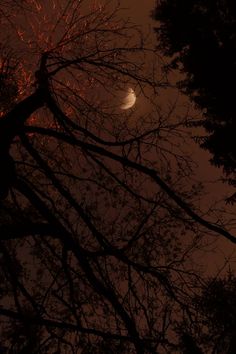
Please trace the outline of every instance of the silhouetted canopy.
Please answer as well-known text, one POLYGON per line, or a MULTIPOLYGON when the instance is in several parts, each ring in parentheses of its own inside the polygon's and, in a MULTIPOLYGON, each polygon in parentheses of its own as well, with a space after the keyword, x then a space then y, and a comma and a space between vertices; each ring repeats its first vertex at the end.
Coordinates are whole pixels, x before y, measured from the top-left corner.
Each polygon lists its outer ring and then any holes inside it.
POLYGON ((235 115, 236 111, 235 100, 236 60, 236 2, 232 0, 159 0, 153 17, 158 21, 156 31, 158 38, 158 45, 164 55, 170 57, 169 69, 178 69, 187 76, 179 84, 181 90, 189 96, 204 113, 205 118, 200 124, 206 128, 209 136, 201 141, 201 146, 210 151, 213 155, 211 162, 218 167, 222 166, 227 175, 236 171, 236 147, 235 138, 236 124, 235 115))

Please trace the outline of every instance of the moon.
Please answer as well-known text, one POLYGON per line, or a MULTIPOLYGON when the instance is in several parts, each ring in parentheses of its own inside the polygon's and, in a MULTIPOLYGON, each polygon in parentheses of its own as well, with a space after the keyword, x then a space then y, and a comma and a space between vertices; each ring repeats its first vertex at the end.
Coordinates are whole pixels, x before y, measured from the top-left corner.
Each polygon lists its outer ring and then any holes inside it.
POLYGON ((128 88, 127 93, 125 97, 122 102, 121 106, 119 107, 123 110, 125 110, 129 109, 134 106, 134 105, 136 101, 136 96, 134 90, 132 88, 128 88))

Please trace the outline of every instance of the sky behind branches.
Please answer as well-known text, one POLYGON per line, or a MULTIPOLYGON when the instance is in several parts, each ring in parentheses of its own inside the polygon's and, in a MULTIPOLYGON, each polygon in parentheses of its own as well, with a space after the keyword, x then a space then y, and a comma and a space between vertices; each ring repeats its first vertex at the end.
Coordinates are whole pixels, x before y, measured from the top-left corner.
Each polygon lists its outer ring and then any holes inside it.
MULTIPOLYGON (((230 207, 229 205, 225 206, 224 199, 229 196, 234 192, 234 189, 218 180, 222 177, 222 170, 211 165, 209 161, 211 157, 210 153, 200 148, 194 141, 191 145, 188 143, 187 149, 191 150, 192 156, 198 165, 196 169, 196 174, 194 178, 204 183, 206 190, 206 194, 205 198, 201 199, 198 206, 201 210, 207 211, 208 208, 217 206, 215 202, 217 200, 223 214, 225 212, 224 207, 234 214, 234 210, 235 206, 230 207)), ((151 42, 155 46, 157 42, 153 27, 155 27, 155 21, 152 21, 151 14, 156 4, 156 0, 142 0, 138 2, 134 0, 121 0, 121 5, 124 9, 123 14, 133 22, 141 25, 144 32, 149 33, 151 42)), ((210 273, 216 273, 222 266, 222 262, 227 262, 230 258, 230 267, 235 268, 236 258, 236 253, 231 244, 227 242, 227 240, 221 238, 217 244, 209 242, 209 253, 206 252, 204 267, 210 273)), ((178 104, 180 105, 185 105, 190 103, 188 99, 175 91, 167 90, 167 93, 163 92, 159 99, 167 101, 171 100, 175 100, 177 96, 180 97, 178 104)), ((190 112, 199 116, 200 112, 196 112, 194 109, 190 112)), ((197 134, 204 133, 203 129, 198 129, 197 134)), ((232 232, 236 232, 234 225, 232 228, 232 232)), ((225 271, 229 268, 226 266, 225 271)), ((199 261, 203 261, 202 257, 199 261)))
MULTIPOLYGON (((153 29, 155 23, 150 16, 156 1, 121 1, 117 20, 115 9, 116 0, 107 1, 111 15, 95 0, 75 1, 40 0, 52 8, 34 13, 40 28, 47 22, 49 30, 36 29, 34 20, 24 25, 32 30, 21 30, 16 37, 26 50, 22 50, 22 93, 19 98, 21 110, 9 115, 11 127, 16 127, 20 116, 25 134, 17 131, 19 138, 9 153, 5 147, 6 168, 14 160, 19 179, 15 186, 16 194, 6 182, 7 191, 12 192, 11 206, 18 205, 22 208, 20 218, 32 219, 32 225, 29 231, 22 226, 23 233, 32 233, 32 253, 26 254, 28 248, 27 239, 22 241, 24 252, 16 245, 19 263, 28 258, 25 275, 32 273, 32 264, 36 265, 38 279, 44 280, 48 273, 47 269, 52 269, 52 292, 31 275, 39 295, 61 311, 69 304, 76 305, 72 283, 81 291, 87 300, 77 308, 85 309, 88 321, 92 326, 106 328, 116 327, 116 310, 131 335, 137 337, 132 324, 133 315, 140 306, 140 331, 144 334, 143 300, 145 285, 158 298, 157 293, 163 288, 173 301, 168 279, 176 279, 175 291, 183 300, 182 294, 182 269, 189 269, 185 278, 199 287, 191 270, 203 266, 203 275, 215 274, 224 262, 224 257, 234 252, 234 246, 221 238, 216 251, 215 233, 227 237, 224 227, 231 227, 226 217, 220 225, 220 216, 224 217, 225 201, 220 204, 222 212, 217 208, 216 202, 226 192, 222 183, 208 183, 219 178, 219 171, 212 167, 208 161, 209 157, 190 137, 195 128, 186 126, 187 118, 200 116, 188 99, 179 93, 174 84, 181 76, 174 72, 169 82, 161 70, 163 61, 158 53, 141 45, 143 36, 136 45, 135 40, 142 31, 144 36, 150 34, 149 46, 154 49, 157 43, 153 29), (109 99, 125 88, 132 88, 137 94, 137 104, 126 112, 109 99), (141 26, 141 31, 135 31, 136 27, 128 24, 126 20, 141 26), (67 15, 63 15, 64 11, 60 4, 70 6, 67 15), (122 304, 130 308, 131 322, 122 304), (197 182, 204 182, 205 189, 202 193, 197 182), (76 17, 75 7, 81 4, 82 8, 76 17), (153 282, 149 276, 142 278, 148 272, 157 279, 153 282), (29 207, 21 201, 23 195, 29 203, 29 207), (49 241, 44 237, 45 227, 50 237, 49 241), (68 280, 69 288, 65 289, 65 276, 68 280), (83 14, 89 7, 93 14, 83 14), (30 73, 30 77, 24 80, 24 73, 30 73), (55 33, 59 22, 59 38, 55 33), (208 207, 212 204, 214 209, 209 212, 208 207), (62 295, 54 301, 55 294, 62 295), (93 296, 93 290, 100 297, 93 296), (50 36, 50 28, 55 35, 50 36), (156 268, 160 274, 152 272, 156 268), (53 8, 54 1, 59 5, 53 8), (29 56, 31 49, 34 55, 29 56)), ((161 319, 164 308, 158 305, 150 318, 161 319)), ((60 318, 60 311, 48 311, 53 316, 60 318)), ((19 11, 19 23, 24 24, 19 11)), ((17 223, 15 229, 17 243, 18 229, 17 223)), ((4 257, 9 260, 6 250, 4 257)), ((117 329, 122 328, 117 321, 117 329)), ((9 177, 8 168, 5 180, 9 177)), ((149 293, 147 307, 149 312, 149 293)))

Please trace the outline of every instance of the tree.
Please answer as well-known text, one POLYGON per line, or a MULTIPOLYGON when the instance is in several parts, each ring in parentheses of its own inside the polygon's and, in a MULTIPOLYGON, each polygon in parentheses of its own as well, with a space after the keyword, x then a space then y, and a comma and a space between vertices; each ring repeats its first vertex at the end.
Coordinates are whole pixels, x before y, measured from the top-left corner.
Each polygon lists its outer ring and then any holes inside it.
POLYGON ((235 140, 235 106, 233 89, 236 76, 235 59, 236 36, 235 38, 236 8, 234 1, 229 0, 205 1, 186 1, 178 0, 174 1, 162 0, 157 3, 154 16, 158 23, 156 30, 158 41, 158 46, 162 53, 170 58, 168 69, 178 69, 184 74, 184 78, 179 82, 180 89, 192 99, 203 112, 203 119, 196 124, 205 128, 208 134, 200 140, 202 147, 210 151, 213 155, 211 162, 215 165, 223 168, 231 184, 235 184, 236 157, 235 140))
POLYGON ((14 56, 14 53, 8 48, 6 44, 5 45, 1 44, 0 49, 1 54, 0 71, 0 97, 1 111, 1 115, 7 112, 11 108, 13 107, 15 99, 16 99, 18 91, 17 83, 14 77, 14 73, 17 67, 17 64, 19 64, 14 56))
POLYGON ((196 212, 193 201, 202 189, 199 185, 190 185, 191 160, 178 149, 178 138, 182 143, 181 130, 184 119, 180 121, 171 112, 161 112, 153 99, 163 83, 156 76, 155 67, 145 64, 148 55, 154 52, 145 47, 138 28, 117 17, 118 8, 113 4, 99 5, 70 0, 64 3, 52 1, 26 1, 21 3, 8 1, 2 3, 0 13, 8 34, 8 43, 20 56, 20 64, 14 74, 18 89, 12 107, 3 112, 0 122, 0 150, 3 175, 0 216, 0 278, 0 314, 3 345, 13 352, 50 353, 101 353, 111 349, 115 352, 136 353, 179 352, 179 340, 175 338, 176 317, 187 309, 190 297, 199 277, 188 260, 195 246, 199 246, 202 234, 213 233, 227 238, 236 243, 235 237, 216 223, 211 223, 196 212), (150 111, 142 115, 134 109, 127 112, 119 108, 117 95, 126 87, 133 87, 138 94, 149 97, 150 111), (9 159, 12 164, 12 179, 8 167, 9 159), (32 330, 35 336, 32 344, 32 330))
MULTIPOLYGON (((224 353, 231 354, 235 353, 236 345, 235 339, 236 317, 236 311, 235 292, 236 280, 231 270, 225 277, 214 277, 208 278, 197 296, 193 298, 192 309, 192 313, 191 322, 188 318, 182 325, 180 332, 187 331, 187 335, 198 348, 200 350, 204 353, 224 353)), ((191 353, 194 351, 190 351, 187 353, 191 353)))

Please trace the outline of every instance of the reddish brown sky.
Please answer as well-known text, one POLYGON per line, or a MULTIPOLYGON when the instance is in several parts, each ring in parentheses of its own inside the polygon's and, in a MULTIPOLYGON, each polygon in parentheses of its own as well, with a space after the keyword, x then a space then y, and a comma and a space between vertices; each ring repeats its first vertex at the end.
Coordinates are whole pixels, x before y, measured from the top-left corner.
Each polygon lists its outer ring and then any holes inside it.
POLYGON ((147 27, 152 21, 149 15, 155 5, 156 0, 141 0, 137 1, 133 0, 121 0, 121 6, 127 9, 128 16, 135 22, 139 24, 141 24, 145 27, 147 27))
MULTIPOLYGON (((208 196, 206 192, 207 197, 199 203, 199 207, 206 210, 206 206, 210 204, 215 204, 217 200, 222 199, 226 195, 228 187, 220 183, 214 184, 210 182, 220 177, 220 171, 210 165, 209 161, 209 155, 197 147, 199 146, 193 143, 185 147, 190 150, 193 157, 198 163, 199 167, 196 171, 195 179, 199 180, 204 182, 208 180, 208 183, 206 183, 206 191, 210 193, 208 196)), ((145 32, 149 31, 151 35, 153 42, 153 46, 157 42, 153 31, 152 30, 153 26, 155 26, 155 22, 151 20, 150 14, 155 6, 156 0, 120 0, 121 6, 123 9, 120 13, 124 18, 127 17, 133 22, 141 25, 145 32)), ((221 241, 220 247, 222 252, 231 253, 233 248, 229 242, 223 242, 223 246, 221 241)), ((222 208, 226 208, 223 202, 222 204, 222 208)), ((165 96, 169 96, 166 93, 165 96)))
MULTIPOLYGON (((204 151, 197 146, 198 145, 194 143, 187 146, 187 149, 191 149, 192 156, 195 159, 199 166, 196 170, 196 174, 195 179, 203 182, 206 187, 206 197, 200 201, 198 207, 206 211, 209 207, 219 203, 219 206, 222 210, 222 214, 227 210, 232 213, 235 212, 235 207, 226 206, 224 201, 220 202, 219 201, 234 193, 234 190, 227 185, 220 182, 216 182, 221 176, 221 170, 214 167, 209 164, 210 154, 204 151)), ((155 8, 156 0, 141 0, 137 1, 133 0, 121 0, 121 6, 124 8, 123 15, 129 17, 131 21, 142 26, 143 30, 151 33, 151 39, 154 45, 156 44, 156 39, 154 33, 152 33, 152 29, 155 23, 150 16, 151 11, 155 8)), ((224 261, 230 257, 231 261, 231 266, 235 269, 236 255, 236 247, 231 243, 221 238, 218 243, 208 247, 209 251, 205 253, 204 261, 204 266, 209 273, 213 273, 217 272, 217 269, 221 268, 224 261)), ((235 226, 234 228, 234 233, 236 234, 235 226)))
MULTIPOLYGON (((152 39, 154 47, 156 44, 156 38, 153 30, 153 26, 155 26, 155 23, 150 16, 151 11, 155 8, 156 0, 139 0, 138 2, 134 0, 121 0, 121 5, 124 9, 123 11, 123 15, 128 17, 135 23, 140 24, 145 32, 150 31, 150 35, 152 39)), ((216 192, 224 198, 231 189, 227 188, 227 186, 220 184, 215 185, 210 182, 215 179, 219 178, 221 174, 220 170, 210 165, 209 160, 211 155, 199 148, 196 144, 192 144, 190 148, 198 161, 199 165, 198 177, 204 181, 209 180, 209 191, 216 192)), ((170 92, 167 95, 170 99, 170 92)), ((174 100, 177 96, 173 96, 174 100)), ((182 98, 185 100, 187 98, 182 98)))

